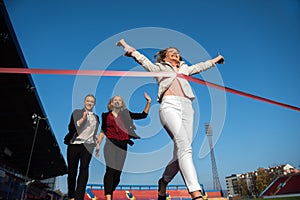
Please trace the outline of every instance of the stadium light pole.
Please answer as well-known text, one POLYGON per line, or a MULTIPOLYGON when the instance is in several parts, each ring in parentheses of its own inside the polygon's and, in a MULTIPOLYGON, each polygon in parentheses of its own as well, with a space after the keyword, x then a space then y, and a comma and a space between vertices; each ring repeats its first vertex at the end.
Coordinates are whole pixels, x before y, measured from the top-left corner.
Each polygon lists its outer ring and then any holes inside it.
POLYGON ((45 120, 48 118, 43 118, 34 113, 32 116, 33 122, 33 124, 36 124, 33 140, 30 153, 29 158, 25 175, 24 187, 22 194, 22 199, 26 200, 27 198, 27 192, 29 185, 35 182, 35 180, 28 181, 28 175, 30 168, 32 157, 33 152, 37 135, 38 131, 39 125, 40 120, 45 120))
POLYGON ((214 190, 218 190, 222 192, 222 188, 221 186, 219 177, 217 167, 215 158, 214 153, 214 149, 212 141, 212 134, 213 136, 212 126, 208 123, 206 123, 205 126, 206 136, 207 136, 210 148, 210 154, 212 166, 213 184, 213 188, 214 190))

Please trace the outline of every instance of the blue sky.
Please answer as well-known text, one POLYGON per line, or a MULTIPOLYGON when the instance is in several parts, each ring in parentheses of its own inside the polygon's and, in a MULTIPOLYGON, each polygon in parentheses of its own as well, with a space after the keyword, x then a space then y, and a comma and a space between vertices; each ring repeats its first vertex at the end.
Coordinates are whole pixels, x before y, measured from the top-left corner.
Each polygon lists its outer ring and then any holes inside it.
MULTIPOLYGON (((300 68, 298 59, 300 55, 300 0, 240 0, 158 1, 119 1, 39 0, 4 0, 20 45, 29 68, 66 69, 90 69, 136 71, 145 71, 131 59, 122 55, 122 49, 114 45, 118 39, 124 38, 153 61, 153 56, 159 49, 174 45, 179 48, 186 62, 193 63, 206 60, 220 52, 225 56, 225 64, 194 77, 203 79, 256 95, 300 107, 300 68)), ((194 102, 195 114, 195 136, 193 144, 194 160, 200 182, 204 184, 206 189, 212 189, 211 166, 204 125, 209 122, 213 125, 213 136, 215 156, 222 186, 226 189, 225 176, 252 171, 260 167, 266 167, 288 163, 299 169, 300 112, 213 89, 195 83, 191 83, 197 98, 194 102)), ((110 97, 116 94, 123 95, 128 106, 131 111, 141 111, 145 104, 142 92, 147 91, 153 100, 148 120, 137 121, 138 133, 143 137, 134 146, 129 148, 129 155, 120 184, 156 184, 166 164, 171 156, 171 141, 160 125, 158 114, 159 105, 156 101, 157 86, 154 78, 74 76, 62 75, 33 75, 37 90, 50 123, 64 156, 67 148, 63 143, 63 138, 66 133, 70 115, 73 109, 82 107, 84 95, 94 92, 98 100, 94 111, 100 115, 106 110, 106 106, 110 97)), ((93 158, 90 167, 89 183, 103 183, 104 167, 102 154, 100 158, 93 158)), ((60 189, 66 192, 66 176, 62 176, 59 182, 60 189)), ((184 184, 181 178, 178 174, 172 184, 184 184)))

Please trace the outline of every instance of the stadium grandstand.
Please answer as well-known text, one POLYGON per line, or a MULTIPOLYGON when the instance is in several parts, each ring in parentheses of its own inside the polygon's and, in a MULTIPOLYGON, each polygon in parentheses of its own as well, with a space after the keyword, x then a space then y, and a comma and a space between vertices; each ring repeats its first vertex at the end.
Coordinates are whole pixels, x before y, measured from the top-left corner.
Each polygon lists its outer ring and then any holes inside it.
MULTIPOLYGON (((114 193, 114 199, 117 200, 157 200, 157 193, 158 187, 154 185, 119 185, 114 193)), ((185 185, 169 185, 167 188, 167 194, 168 200, 191 200, 190 195, 186 189, 185 185)), ((86 192, 85 200, 105 200, 104 189, 103 184, 88 184, 86 192)), ((222 192, 220 191, 209 190, 205 190, 203 185, 201 185, 205 193, 205 197, 211 200, 222 200, 228 198, 222 197, 222 192)))
POLYGON ((300 173, 293 173, 287 175, 281 176, 277 178, 262 192, 260 196, 264 198, 270 198, 289 197, 299 197, 300 200, 300 173))
MULTIPOLYGON (((0 73, 0 91, 1 95, 0 110, 0 124, 1 122, 0 136, 0 199, 61 199, 61 195, 53 191, 56 177, 66 174, 67 166, 44 111, 34 84, 31 75, 21 74, 10 74, 0 73)), ((27 68, 27 66, 10 20, 8 13, 2 0, 0 0, 0 68, 27 68)))

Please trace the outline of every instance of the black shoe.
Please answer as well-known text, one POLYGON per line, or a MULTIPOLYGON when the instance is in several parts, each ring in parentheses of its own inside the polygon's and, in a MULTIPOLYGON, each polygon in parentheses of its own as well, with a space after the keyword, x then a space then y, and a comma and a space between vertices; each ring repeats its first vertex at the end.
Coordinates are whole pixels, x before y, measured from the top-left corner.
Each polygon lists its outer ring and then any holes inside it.
MULTIPOLYGON (((160 180, 159 178, 158 185, 158 192, 159 192, 161 188, 161 184, 163 184, 167 185, 167 182, 164 181, 162 177, 160 180)), ((166 200, 166 194, 163 196, 158 194, 158 200, 166 200)))
POLYGON ((202 190, 201 192, 200 190, 201 195, 196 197, 192 198, 192 200, 201 200, 205 199, 203 196, 202 190))
POLYGON ((192 199, 193 200, 200 200, 201 199, 202 200, 204 198, 201 196, 199 196, 192 199))
POLYGON ((166 196, 164 196, 158 195, 158 200, 166 200, 166 196))

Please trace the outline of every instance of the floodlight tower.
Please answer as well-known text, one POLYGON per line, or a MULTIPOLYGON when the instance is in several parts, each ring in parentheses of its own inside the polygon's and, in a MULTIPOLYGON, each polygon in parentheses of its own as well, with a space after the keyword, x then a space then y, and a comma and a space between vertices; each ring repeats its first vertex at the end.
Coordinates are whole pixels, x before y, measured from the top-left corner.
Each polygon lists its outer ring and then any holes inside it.
POLYGON ((213 184, 213 189, 221 191, 222 190, 219 178, 218 173, 216 162, 214 154, 214 151, 212 141, 212 128, 210 124, 208 122, 206 125, 205 123, 206 135, 207 136, 209 143, 210 149, 210 153, 212 166, 213 184))

